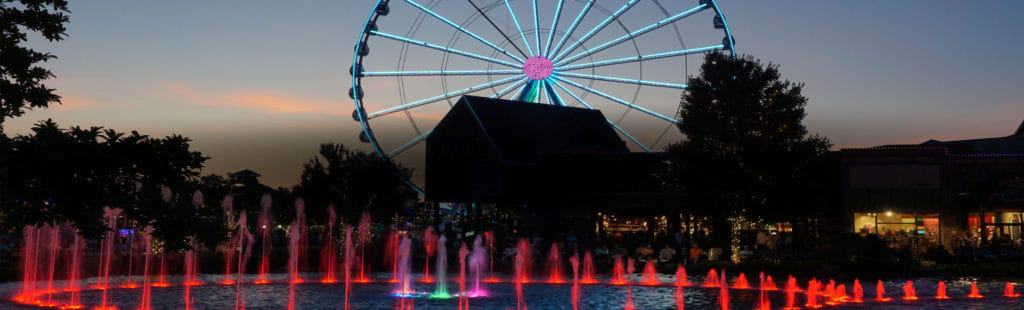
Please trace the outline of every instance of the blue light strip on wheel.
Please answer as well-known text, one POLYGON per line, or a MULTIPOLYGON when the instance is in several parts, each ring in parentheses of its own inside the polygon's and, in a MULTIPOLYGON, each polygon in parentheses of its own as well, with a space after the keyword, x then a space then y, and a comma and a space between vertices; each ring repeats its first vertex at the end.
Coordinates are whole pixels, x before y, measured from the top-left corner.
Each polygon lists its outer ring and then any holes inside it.
POLYGON ((491 82, 477 85, 440 95, 419 100, 394 107, 375 112, 369 113, 366 116, 367 119, 371 119, 400 111, 402 111, 435 102, 466 94, 492 87, 506 84, 522 77, 521 75, 504 78, 491 82))
POLYGON ((669 17, 617 38, 584 51, 576 55, 563 60, 559 60, 556 66, 573 62, 621 43, 645 34, 687 17, 691 16, 708 8, 708 4, 702 4, 688 10, 669 17))
POLYGON ((530 79, 528 78, 524 76, 524 77, 509 85, 503 89, 499 90, 496 94, 492 95, 491 99, 492 98, 501 98, 505 95, 512 91, 514 88, 518 87, 523 84, 530 79))
POLYGON ((644 55, 632 56, 589 63, 576 64, 563 66, 556 66, 555 69, 559 71, 564 71, 575 70, 585 68, 590 68, 642 61, 695 54, 702 53, 725 49, 725 45, 714 45, 705 47, 672 51, 644 55))
POLYGON ((540 29, 538 9, 538 5, 537 0, 532 1, 534 28, 534 37, 537 51, 536 55, 542 55, 542 50, 540 38, 540 29))
POLYGON ((631 0, 606 18, 600 23, 567 48, 551 60, 556 61, 562 57, 570 53, 580 46, 589 39, 623 14, 636 4, 637 4, 639 0, 631 0))
POLYGON ((572 34, 593 5, 595 0, 589 0, 585 5, 566 31, 562 36, 559 41, 556 45, 547 55, 548 59, 552 58, 551 55, 557 53, 572 34))
POLYGON ((678 89, 686 89, 688 85, 682 84, 636 79, 630 79, 615 77, 596 75, 565 72, 559 72, 558 74, 562 76, 605 81, 623 83, 636 85, 660 87, 678 89))
POLYGON ((462 26, 453 22, 428 8, 412 0, 404 0, 409 4, 445 23, 468 35, 490 47, 495 49, 503 54, 512 58, 523 64, 524 60, 509 53, 505 49, 498 46, 485 39, 462 26))
POLYGON ((526 47, 528 52, 532 55, 537 55, 533 51, 528 40, 524 31, 509 1, 510 0, 504 0, 509 13, 519 32, 520 36, 524 43, 526 47))
POLYGON ((424 71, 367 71, 360 74, 361 77, 382 77, 405 76, 454 76, 477 75, 510 75, 521 74, 523 70, 426 70, 424 71))
POLYGON ((552 75, 553 78, 583 90, 605 98, 612 101, 652 116, 663 120, 673 124, 678 124, 678 120, 653 111, 641 106, 636 105, 619 98, 610 95, 593 88, 587 87, 567 79, 562 78, 558 75, 552 75))
POLYGON ((551 49, 551 45, 555 34, 557 30, 560 17, 563 7, 565 0, 559 0, 554 15, 549 32, 548 37, 544 46, 542 55, 546 57, 550 56, 551 49))
POLYGON ((548 97, 552 102, 552 104, 560 106, 565 106, 564 102, 561 98, 557 93, 554 88, 555 81, 551 78, 547 78, 543 81, 545 81, 545 90, 548 97))
POLYGON ((382 37, 398 41, 421 46, 437 50, 444 52, 456 54, 468 57, 503 65, 514 68, 521 68, 521 65, 519 65, 489 57, 476 54, 446 47, 431 43, 416 40, 392 34, 376 31, 370 31, 371 34, 382 37))
MULTIPOLYGON (((606 122, 619 132, 629 140, 636 145, 642 149, 646 152, 651 152, 652 150, 642 143, 619 126, 615 124, 606 118, 606 122)), ((560 89, 568 94, 576 100, 582 105, 588 109, 594 109, 582 99, 573 92, 567 89, 556 81, 552 80, 551 82, 560 89)))

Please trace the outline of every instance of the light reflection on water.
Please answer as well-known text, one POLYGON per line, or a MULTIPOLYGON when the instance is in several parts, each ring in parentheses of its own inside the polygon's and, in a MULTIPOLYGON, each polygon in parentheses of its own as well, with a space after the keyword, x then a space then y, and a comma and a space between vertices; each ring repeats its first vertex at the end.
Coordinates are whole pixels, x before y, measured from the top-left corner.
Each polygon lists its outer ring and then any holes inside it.
MULTIPOLYGON (((939 278, 923 278, 913 280, 920 300, 912 302, 901 301, 902 287, 907 279, 895 279, 884 282, 887 294, 894 301, 887 303, 874 302, 876 280, 861 279, 864 288, 865 304, 843 304, 836 308, 842 309, 1024 309, 1024 298, 1011 299, 1002 297, 1005 281, 978 282, 978 286, 984 298, 979 300, 966 299, 970 284, 974 279, 945 279, 951 301, 938 301, 933 298, 939 278)), ((300 286, 296 297, 298 309, 338 309, 342 301, 344 283, 329 284, 308 283, 300 286)), ((285 274, 272 276, 276 284, 244 286, 247 309, 284 309, 288 299, 288 285, 284 284, 285 274)), ((571 309, 570 300, 571 285, 529 284, 524 287, 524 298, 531 309, 571 309)), ((201 278, 207 285, 193 287, 194 305, 196 309, 225 309, 234 307, 236 287, 218 285, 219 276, 208 275, 201 278)), ((394 284, 384 283, 353 284, 352 309, 394 309, 394 284)), ((671 275, 660 275, 665 286, 655 287, 633 285, 633 298, 637 309, 671 309, 675 307, 675 288, 669 285, 676 280, 671 275)), ((606 285, 583 285, 581 303, 582 309, 623 309, 627 287, 606 285)), ((470 298, 471 309, 505 309, 516 305, 515 286, 510 283, 487 283, 487 297, 470 298)), ((453 298, 428 298, 434 290, 434 284, 415 283, 414 290, 424 293, 422 298, 414 298, 415 309, 457 309, 456 285, 448 285, 453 298)), ((686 306, 692 309, 709 309, 718 307, 718 289, 687 287, 685 291, 686 306)), ((181 287, 153 288, 153 309, 183 309, 183 291, 181 287)), ((117 289, 110 292, 111 301, 121 309, 133 309, 137 307, 141 293, 139 289, 117 289)), ((730 305, 735 309, 752 309, 758 301, 757 290, 730 290, 730 305)), ((17 290, 19 283, 0 283, 0 293, 7 300, 17 290)), ((82 302, 88 305, 97 304, 101 296, 97 290, 82 293, 82 302)), ((785 293, 775 292, 770 295, 773 308, 781 308, 785 303, 785 293)), ((30 308, 0 303, 0 309, 26 309, 30 308)), ((690 283, 703 283, 703 276, 690 276, 690 283)), ((797 304, 801 305, 806 302, 804 295, 797 295, 797 304)), ((849 294, 853 283, 845 283, 849 294)), ((806 285, 806 279, 800 279, 801 286, 806 285)), ((756 286, 756 276, 750 283, 756 286)), ((63 300, 63 296, 57 295, 57 300, 63 300)), ((1018 294, 1024 289, 1018 286, 1018 294)), ((115 283, 122 279, 112 279, 115 283)))

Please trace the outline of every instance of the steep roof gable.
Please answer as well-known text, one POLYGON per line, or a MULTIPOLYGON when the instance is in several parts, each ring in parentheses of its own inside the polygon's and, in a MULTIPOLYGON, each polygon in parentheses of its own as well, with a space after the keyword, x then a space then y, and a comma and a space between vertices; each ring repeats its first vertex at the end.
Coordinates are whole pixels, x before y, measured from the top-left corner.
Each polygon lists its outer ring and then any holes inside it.
POLYGON ((1023 120, 1021 124, 1015 133, 1014 135, 1019 136, 1024 136, 1024 122, 1023 120))
POLYGON ((475 123, 503 160, 515 162, 534 162, 538 153, 616 152, 628 152, 625 142, 621 140, 600 111, 472 96, 464 96, 438 126, 444 130, 451 130, 450 125, 464 124, 468 121, 475 123), (465 120, 468 116, 473 119, 465 120))

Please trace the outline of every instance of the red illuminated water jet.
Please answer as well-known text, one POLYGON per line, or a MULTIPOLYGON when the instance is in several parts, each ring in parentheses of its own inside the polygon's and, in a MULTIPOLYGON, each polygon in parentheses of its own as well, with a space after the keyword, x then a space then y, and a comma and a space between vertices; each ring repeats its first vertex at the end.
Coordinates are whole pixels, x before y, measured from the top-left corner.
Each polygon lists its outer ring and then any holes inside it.
POLYGON ((517 251, 514 259, 514 267, 515 273, 513 277, 515 285, 517 299, 516 308, 518 310, 526 310, 527 306, 523 294, 523 284, 528 282, 528 264, 530 257, 529 248, 530 250, 529 243, 524 239, 519 239, 517 246, 517 251))
POLYGON ((715 269, 711 269, 706 276, 703 285, 705 287, 710 287, 708 288, 717 287, 721 284, 720 283, 719 277, 715 269))
POLYGON ((109 282, 115 238, 115 233, 117 226, 117 219, 120 214, 120 210, 108 208, 104 208, 104 217, 107 225, 108 231, 105 235, 101 245, 101 257, 100 270, 98 274, 98 281, 95 288, 102 290, 102 294, 101 305, 96 309, 117 309, 113 305, 109 305, 108 294, 109 282))
POLYGON ((947 293, 947 287, 945 282, 943 281, 939 281, 937 285, 936 294, 935 298, 938 300, 946 300, 950 299, 950 298, 947 293))
POLYGON ((916 295, 916 290, 912 281, 906 281, 902 288, 904 294, 902 299, 905 301, 914 301, 918 300, 917 293, 916 295))
POLYGON ((783 308, 787 310, 792 310, 799 309, 796 305, 796 293, 801 290, 798 286, 797 281, 793 276, 789 276, 787 280, 785 289, 786 299, 786 306, 783 308))
POLYGON ((64 305, 60 306, 61 309, 81 309, 85 307, 81 304, 80 295, 81 288, 80 285, 80 268, 84 243, 82 236, 76 233, 71 250, 71 263, 68 272, 68 278, 65 285, 65 289, 68 293, 68 298, 64 305))
POLYGON ((516 281, 520 283, 530 283, 530 277, 532 261, 532 248, 526 238, 522 238, 518 240, 516 248, 516 258, 522 260, 516 262, 521 264, 516 266, 519 268, 516 274, 516 281))
POLYGON ((681 264, 677 266, 677 270, 675 274, 676 279, 675 283, 675 286, 687 286, 691 285, 688 280, 688 276, 684 265, 681 264))
POLYGON ((578 254, 574 254, 569 258, 571 268, 573 273, 573 277, 571 293, 571 304, 573 310, 579 310, 580 294, 580 282, 579 271, 580 263, 579 259, 578 254))
POLYGON ((819 281, 815 279, 810 279, 805 293, 807 300, 805 307, 810 309, 814 309, 821 308, 821 304, 818 304, 818 300, 819 290, 821 285, 819 281))
POLYGON ((863 303, 864 299, 863 300, 864 294, 863 288, 858 278, 854 280, 853 289, 853 297, 852 302, 857 303, 863 303))
POLYGON ((151 236, 152 228, 147 226, 143 231, 143 237, 142 239, 144 243, 145 255, 143 266, 143 291, 142 291, 139 309, 142 310, 149 310, 152 308, 151 301, 151 285, 149 277, 149 272, 151 268, 152 244, 151 236))
POLYGON ((1007 282, 1005 285, 1004 291, 1004 295, 1002 296, 1009 298, 1018 298, 1022 296, 1020 293, 1015 293, 1015 284, 1011 282, 1007 282))
MULTIPOLYGON (((219 283, 223 285, 231 285, 235 284, 235 280, 232 277, 232 269, 235 264, 236 245, 239 237, 235 231, 228 231, 228 244, 222 248, 222 255, 224 259, 224 271, 223 278, 219 283)), ((234 211, 233 210, 233 195, 226 195, 223 199, 221 204, 225 214, 227 214, 229 219, 227 227, 232 230, 237 223, 232 223, 234 211)))
POLYGON ((658 278, 654 260, 648 260, 644 268, 641 280, 641 285, 651 286, 655 286, 661 284, 658 278))
POLYGON ((885 297, 885 289, 882 281, 880 280, 879 280, 876 285, 876 296, 875 300, 878 302, 888 302, 892 301, 892 298, 885 297))
POLYGON ((483 233, 484 237, 484 240, 487 246, 488 250, 489 274, 487 278, 483 282, 494 283, 500 282, 500 279, 495 276, 494 269, 494 258, 493 254, 496 240, 493 231, 487 231, 483 233))
POLYGON ((354 252, 352 241, 352 234, 353 228, 350 226, 345 228, 345 235, 343 259, 344 292, 343 303, 343 310, 351 310, 350 303, 351 287, 352 277, 351 273, 353 266, 352 267, 354 252))
POLYGON ((582 277, 580 283, 583 284, 597 284, 598 282, 594 265, 592 254, 590 250, 586 250, 584 254, 583 265, 582 277))
POLYGON ((768 290, 767 279, 764 272, 759 272, 759 297, 758 304, 756 310, 771 310, 770 298, 768 296, 768 290))
POLYGON ((677 268, 676 275, 675 273, 676 279, 675 283, 676 293, 675 295, 677 308, 681 310, 685 308, 685 304, 684 287, 689 285, 687 274, 684 266, 681 263, 677 268))
POLYGON ((437 240, 437 236, 434 232, 433 227, 427 227, 423 233, 423 245, 425 257, 424 270, 423 276, 420 278, 420 282, 427 283, 434 283, 434 278, 430 274, 430 258, 434 256, 436 249, 437 240))
POLYGON ((733 288, 738 289, 750 289, 751 287, 744 273, 740 273, 733 285, 733 288))
POLYGON ((547 282, 554 284, 561 284, 565 283, 562 273, 562 265, 563 263, 561 258, 560 247, 558 243, 554 241, 551 246, 548 252, 547 262, 548 278, 547 282))
POLYGON ((635 310, 635 308, 633 300, 633 295, 632 286, 630 282, 627 289, 627 296, 626 301, 624 306, 624 310, 635 310))
POLYGON ((261 255, 257 278, 254 284, 266 284, 270 283, 269 276, 271 243, 272 217, 271 213, 272 201, 269 193, 263 195, 261 199, 261 212, 258 219, 259 231, 261 242, 261 255))
POLYGON ((338 282, 338 279, 336 275, 336 267, 337 261, 335 243, 336 245, 334 230, 335 232, 337 216, 333 205, 329 205, 327 208, 328 214, 328 222, 324 244, 322 247, 320 255, 320 270, 323 275, 320 280, 321 283, 329 284, 338 282))
POLYGON ((370 214, 365 210, 361 215, 357 230, 358 237, 359 243, 358 241, 359 273, 354 282, 363 283, 370 283, 370 278, 366 275, 370 273, 370 266, 366 258, 370 240, 372 236, 370 229, 372 224, 370 214))
POLYGON ((969 298, 976 299, 980 299, 984 297, 979 293, 979 291, 976 282, 972 282, 970 286, 970 291, 968 295, 966 296, 969 298))
POLYGON ((723 269, 721 272, 719 287, 719 301, 720 309, 724 310, 728 310, 730 306, 730 300, 729 289, 727 280, 726 271, 723 269))
POLYGON ((849 300, 847 293, 846 286, 842 284, 837 285, 833 295, 830 299, 829 304, 832 305, 837 305, 845 302, 849 300))
POLYGON ((610 284, 615 285, 625 285, 626 283, 624 266, 623 265, 622 256, 616 255, 613 260, 613 264, 612 273, 611 277, 610 284))
POLYGON ((762 273, 761 271, 760 276, 763 280, 761 284, 760 283, 761 288, 762 288, 767 291, 775 291, 779 290, 772 276, 770 275, 765 275, 763 271, 762 273))
POLYGON ((398 282, 398 265, 399 255, 400 237, 397 231, 391 231, 388 235, 387 241, 385 247, 385 261, 387 261, 391 267, 391 276, 388 282, 394 283, 398 282))

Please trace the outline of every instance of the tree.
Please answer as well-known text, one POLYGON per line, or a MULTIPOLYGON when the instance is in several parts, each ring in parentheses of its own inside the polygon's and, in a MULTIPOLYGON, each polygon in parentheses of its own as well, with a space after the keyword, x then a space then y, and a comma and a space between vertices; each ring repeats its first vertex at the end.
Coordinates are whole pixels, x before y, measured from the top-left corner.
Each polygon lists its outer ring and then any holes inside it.
POLYGON ((327 205, 334 205, 340 214, 352 221, 358 220, 359 214, 363 211, 369 211, 375 220, 387 222, 401 209, 407 207, 417 199, 417 193, 405 183, 411 174, 411 170, 402 167, 385 158, 364 152, 350 150, 339 144, 327 143, 321 145, 319 155, 305 163, 299 185, 295 189, 296 194, 306 200, 307 212, 313 218, 319 214, 325 214, 327 205))
MULTIPOLYGON (((62 129, 50 119, 34 125, 32 133, 4 140, 7 147, 3 147, 4 163, 10 163, 5 174, 0 175, 0 192, 5 193, 0 199, 0 213, 4 214, 8 222, 23 225, 70 222, 84 235, 94 238, 107 230, 101 220, 104 206, 122 209, 126 217, 140 226, 152 224, 157 218, 168 215, 160 195, 164 186, 178 190, 187 189, 194 191, 199 171, 207 158, 200 153, 190 150, 189 139, 175 135, 163 138, 153 138, 134 132, 127 134, 99 127, 62 129)), ((155 229, 173 229, 172 225, 159 226, 155 229)))
POLYGON ((42 81, 54 77, 51 71, 37 64, 56 58, 54 55, 28 48, 22 45, 28 40, 27 32, 33 32, 50 41, 60 41, 66 37, 66 25, 69 21, 67 1, 63 0, 0 0, 0 133, 3 133, 3 124, 7 118, 22 115, 26 109, 47 107, 53 103, 60 103, 60 97, 54 93, 54 89, 48 88, 42 81))
POLYGON ((699 76, 689 78, 688 88, 681 101, 679 130, 687 137, 684 141, 667 147, 670 158, 666 185, 681 193, 687 203, 697 215, 712 218, 712 243, 728 251, 732 236, 728 218, 739 215, 749 218, 780 220, 793 217, 804 211, 814 201, 808 191, 822 173, 821 162, 831 145, 826 139, 818 136, 809 136, 803 122, 808 99, 802 95, 803 84, 782 80, 777 64, 764 65, 750 57, 735 58, 719 53, 711 53, 706 56, 699 76))

